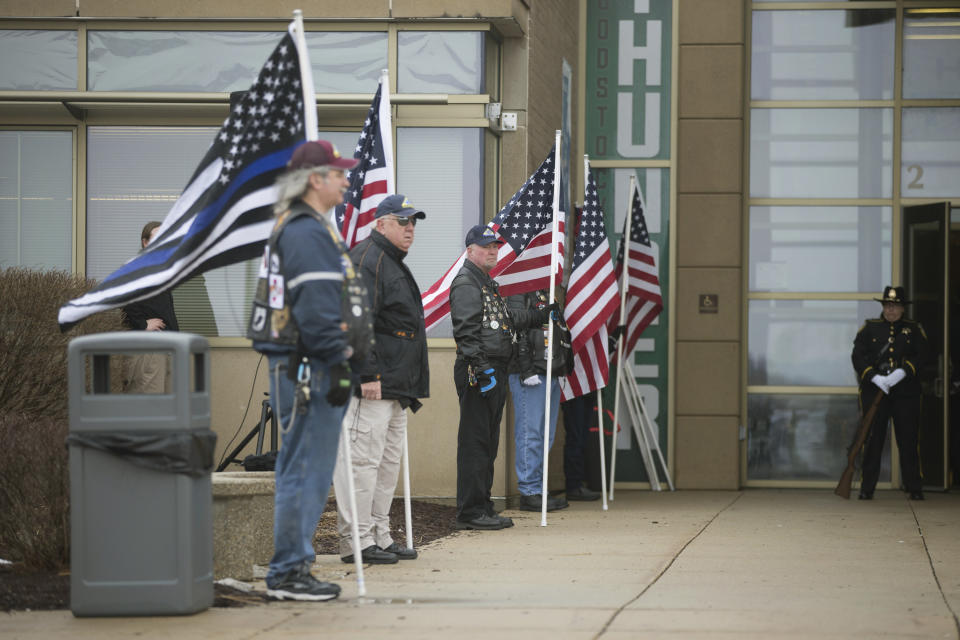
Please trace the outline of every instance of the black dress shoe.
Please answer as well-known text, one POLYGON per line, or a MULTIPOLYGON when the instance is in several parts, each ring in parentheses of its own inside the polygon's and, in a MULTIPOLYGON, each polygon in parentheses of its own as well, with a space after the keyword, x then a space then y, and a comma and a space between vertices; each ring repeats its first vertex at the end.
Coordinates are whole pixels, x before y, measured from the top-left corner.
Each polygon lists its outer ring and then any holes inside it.
POLYGON ((911 491, 909 494, 909 499, 914 500, 921 501, 925 499, 922 491, 911 491))
MULTIPOLYGON (((374 544, 362 550, 361 555, 362 562, 368 564, 393 564, 399 561, 397 554, 385 551, 374 544)), ((354 562, 354 554, 341 557, 342 562, 350 564, 354 562)))
POLYGON ((497 530, 505 528, 504 524, 499 518, 494 516, 483 515, 469 520, 456 520, 455 524, 455 528, 459 530, 497 530))
MULTIPOLYGON (((518 509, 526 511, 542 511, 542 494, 534 494, 532 495, 521 495, 518 509)), ((567 508, 569 504, 566 499, 547 496, 547 511, 555 511, 560 509, 567 508)))
POLYGON ((418 552, 414 549, 400 546, 395 540, 387 547, 382 549, 383 551, 395 554, 399 560, 410 560, 418 558, 418 552))
POLYGON ((514 526, 514 522, 511 518, 502 516, 498 514, 493 514, 492 518, 493 517, 501 521, 505 528, 509 528, 514 526))
POLYGON ((582 486, 575 489, 568 489, 566 492, 566 498, 570 501, 594 501, 598 500, 602 497, 601 492, 591 490, 591 489, 582 486))
POLYGON ((871 500, 873 499, 873 495, 872 493, 860 492, 858 498, 860 500, 871 500))

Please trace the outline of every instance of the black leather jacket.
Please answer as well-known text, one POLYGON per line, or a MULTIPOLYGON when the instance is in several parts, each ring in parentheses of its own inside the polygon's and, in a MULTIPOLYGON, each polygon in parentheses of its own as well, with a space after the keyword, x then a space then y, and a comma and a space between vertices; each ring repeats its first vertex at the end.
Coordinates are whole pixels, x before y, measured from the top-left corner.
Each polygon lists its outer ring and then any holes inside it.
POLYGON ((858 332, 854 342, 852 361, 861 385, 869 384, 875 374, 885 375, 900 367, 906 372, 906 377, 894 388, 901 392, 919 393, 921 373, 927 368, 930 360, 930 351, 926 335, 919 323, 912 320, 902 319, 893 324, 881 318, 868 319, 858 332))
POLYGON ((454 337, 457 344, 457 357, 481 371, 492 366, 501 369, 506 367, 512 355, 513 347, 513 332, 541 324, 548 318, 547 310, 509 310, 500 295, 497 283, 491 279, 487 273, 469 260, 465 260, 464 264, 451 284, 450 303, 454 337))
MULTIPOLYGON (((376 344, 368 358, 355 367, 361 382, 380 381, 382 398, 403 400, 429 397, 429 372, 423 308, 420 291, 411 272, 403 261, 407 254, 374 229, 369 236, 350 250, 350 256, 368 290, 374 321, 376 344)), ((412 405, 418 409, 419 402, 412 405)))
MULTIPOLYGON (((538 374, 545 375, 546 371, 546 333, 542 325, 538 325, 523 331, 517 331, 517 337, 512 358, 507 371, 511 374, 520 374, 524 379, 538 374)), ((506 297, 507 306, 512 316, 517 310, 534 309, 542 309, 546 307, 548 296, 542 291, 535 291, 506 297)), ((558 340, 554 340, 554 350, 555 359, 559 350, 558 340)))

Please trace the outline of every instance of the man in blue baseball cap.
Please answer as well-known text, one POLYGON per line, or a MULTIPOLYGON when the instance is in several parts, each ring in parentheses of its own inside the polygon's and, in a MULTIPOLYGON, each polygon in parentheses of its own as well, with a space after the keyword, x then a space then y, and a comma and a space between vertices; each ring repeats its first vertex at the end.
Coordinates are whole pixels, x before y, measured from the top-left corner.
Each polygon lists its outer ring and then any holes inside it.
POLYGON ((513 526, 512 520, 495 513, 491 499, 494 465, 498 449, 500 423, 506 396, 507 365, 512 355, 514 331, 543 324, 558 305, 554 303, 544 308, 509 311, 500 295, 498 285, 488 274, 496 266, 498 252, 502 242, 495 231, 483 225, 476 225, 469 230, 465 238, 466 258, 462 267, 452 282, 450 292, 450 308, 457 353, 454 369, 454 379, 460 403, 460 418, 457 455, 457 505, 456 528, 461 529, 495 530, 513 526))
MULTIPOLYGON (((354 365, 355 372, 359 377, 360 387, 355 389, 344 422, 351 452, 361 555, 364 563, 387 564, 418 557, 409 540, 409 547, 400 546, 391 536, 389 512, 398 478, 407 424, 407 409, 416 412, 421 406, 420 398, 429 397, 429 374, 423 309, 420 291, 404 260, 414 240, 416 224, 427 216, 400 193, 383 199, 375 211, 375 229, 350 251, 350 256, 369 293, 377 343, 365 360, 354 365)), ((352 514, 348 506, 349 477, 347 471, 345 445, 341 442, 334 474, 334 483, 337 499, 341 560, 353 564, 356 551, 352 547, 352 514)))

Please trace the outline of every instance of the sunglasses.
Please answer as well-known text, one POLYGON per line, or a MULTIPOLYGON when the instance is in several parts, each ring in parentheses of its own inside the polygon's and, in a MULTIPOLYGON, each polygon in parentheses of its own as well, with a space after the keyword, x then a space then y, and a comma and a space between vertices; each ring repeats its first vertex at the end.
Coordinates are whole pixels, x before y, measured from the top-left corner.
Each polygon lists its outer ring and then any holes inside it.
POLYGON ((406 227, 409 223, 416 227, 416 218, 412 217, 406 217, 390 216, 390 219, 395 220, 400 227, 406 227))

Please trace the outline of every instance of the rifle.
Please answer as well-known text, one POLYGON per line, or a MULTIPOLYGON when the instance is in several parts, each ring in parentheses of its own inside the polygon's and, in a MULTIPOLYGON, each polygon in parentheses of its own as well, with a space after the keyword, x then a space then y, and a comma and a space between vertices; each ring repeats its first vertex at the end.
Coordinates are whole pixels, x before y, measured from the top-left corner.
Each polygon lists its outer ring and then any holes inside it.
POLYGON ((871 427, 875 413, 884 394, 882 390, 878 389, 872 403, 863 418, 857 432, 855 440, 848 453, 848 458, 847 465, 834 492, 837 495, 846 499, 850 498, 852 480, 855 469, 855 464, 857 455, 863 445, 871 427))
MULTIPOLYGON (((885 394, 878 388, 872 403, 863 417, 855 437, 854 442, 848 452, 848 458, 847 465, 834 492, 837 495, 845 499, 849 499, 857 454, 863 446, 873 421, 874 416, 881 400, 885 394)), ((881 347, 876 366, 879 372, 882 368, 881 362, 888 346, 885 342, 881 347)))

